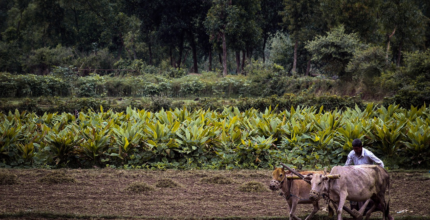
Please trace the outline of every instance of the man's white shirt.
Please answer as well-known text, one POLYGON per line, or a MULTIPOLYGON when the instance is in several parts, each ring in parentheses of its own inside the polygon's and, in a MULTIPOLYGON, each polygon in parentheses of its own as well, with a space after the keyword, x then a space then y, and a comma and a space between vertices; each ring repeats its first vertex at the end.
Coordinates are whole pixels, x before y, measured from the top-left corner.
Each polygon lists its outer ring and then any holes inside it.
POLYGON ((353 150, 349 153, 345 166, 353 165, 372 164, 376 164, 384 168, 384 163, 370 151, 364 148, 362 148, 362 154, 358 156, 358 154, 357 156, 354 150, 353 150))

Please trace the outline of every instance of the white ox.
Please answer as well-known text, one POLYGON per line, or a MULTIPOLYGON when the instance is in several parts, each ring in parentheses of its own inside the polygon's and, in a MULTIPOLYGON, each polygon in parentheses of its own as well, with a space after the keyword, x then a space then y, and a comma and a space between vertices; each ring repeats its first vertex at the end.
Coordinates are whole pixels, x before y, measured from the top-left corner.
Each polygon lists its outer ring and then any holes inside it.
POLYGON ((385 193, 388 192, 389 186, 389 175, 385 169, 376 165, 358 165, 354 166, 335 166, 329 174, 340 174, 340 179, 329 179, 325 174, 310 175, 305 178, 311 179, 311 197, 315 199, 320 198, 320 196, 327 197, 328 196, 336 208, 338 220, 342 220, 342 209, 346 200, 361 202, 367 201, 360 211, 362 214, 370 199, 374 201, 374 206, 366 213, 366 219, 369 219, 371 212, 380 204, 382 204, 383 219, 388 219, 389 207, 385 200, 385 193))

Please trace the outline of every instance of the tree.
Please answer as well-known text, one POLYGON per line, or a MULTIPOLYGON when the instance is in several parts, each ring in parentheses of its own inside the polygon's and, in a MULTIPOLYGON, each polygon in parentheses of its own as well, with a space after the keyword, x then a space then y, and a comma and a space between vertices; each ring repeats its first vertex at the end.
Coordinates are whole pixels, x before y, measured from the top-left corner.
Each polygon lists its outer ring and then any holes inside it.
MULTIPOLYGON (((299 42, 305 42, 312 39, 315 35, 320 34, 325 30, 325 26, 321 21, 321 13, 318 7, 317 8, 319 0, 284 0, 284 4, 285 6, 284 11, 281 12, 282 16, 283 23, 282 24, 286 29, 290 35, 294 43, 294 56, 292 68, 292 72, 297 72, 298 54, 299 46, 299 42)), ((310 67, 310 59, 309 57, 306 73, 308 75, 310 67)))
POLYGON ((389 48, 391 38, 389 34, 392 33, 394 43, 397 50, 397 58, 396 63, 399 67, 401 63, 402 51, 406 49, 410 49, 419 47, 424 48, 425 46, 425 32, 430 18, 425 17, 414 1, 402 0, 391 0, 384 2, 381 7, 381 20, 384 32, 387 33, 387 51, 389 48))
POLYGON ((210 37, 211 42, 217 43, 222 42, 223 58, 222 56, 223 72, 223 76, 227 76, 227 46, 226 35, 237 31, 236 29, 242 28, 239 22, 239 18, 238 16, 240 12, 238 7, 232 4, 232 0, 214 0, 212 6, 209 10, 204 24, 210 37))
POLYGON ((381 0, 321 0, 321 5, 320 9, 323 14, 323 18, 330 28, 333 28, 342 25, 344 26, 346 33, 349 33, 356 32, 361 39, 366 42, 377 42, 381 39, 378 35, 378 8, 381 3, 381 0))
POLYGON ((282 21, 282 17, 279 13, 283 8, 283 4, 281 1, 277 0, 261 0, 261 10, 259 14, 261 18, 260 20, 259 18, 259 24, 262 30, 263 48, 263 63, 265 63, 265 56, 264 52, 265 50, 266 44, 269 38, 270 37, 276 34, 281 28, 280 24, 282 21))
POLYGON ((347 65, 353 57, 355 51, 360 45, 358 35, 357 33, 346 34, 344 26, 340 26, 329 31, 326 36, 320 36, 316 37, 313 41, 308 42, 305 47, 312 55, 312 60, 318 62, 322 62, 325 64, 324 69, 327 73, 330 73, 335 75, 338 74, 341 79, 348 80, 352 80, 351 75, 347 75, 345 69, 347 65))

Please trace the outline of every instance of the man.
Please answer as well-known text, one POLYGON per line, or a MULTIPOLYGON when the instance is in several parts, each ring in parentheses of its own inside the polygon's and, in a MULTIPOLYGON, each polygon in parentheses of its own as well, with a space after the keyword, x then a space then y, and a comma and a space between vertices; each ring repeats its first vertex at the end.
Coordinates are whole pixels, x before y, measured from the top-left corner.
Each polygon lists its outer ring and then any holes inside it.
MULTIPOLYGON (((369 165, 375 164, 380 166, 384 169, 384 163, 370 151, 366 149, 364 149, 362 143, 360 139, 354 139, 352 143, 353 149, 348 155, 347 162, 346 160, 345 166, 354 165, 371 164, 369 165)), ((351 209, 355 209, 358 210, 363 206, 364 202, 360 202, 350 201, 351 207, 351 209)), ((373 205, 373 201, 370 201, 367 207, 366 206, 365 214, 373 205)), ((377 207, 375 211, 382 211, 381 207, 377 207)), ((394 218, 389 215, 389 219, 394 220, 394 218)))
POLYGON ((376 164, 384 168, 384 163, 370 151, 366 149, 364 149, 362 143, 360 139, 354 139, 352 143, 353 149, 349 154, 345 166, 353 165, 370 164, 376 164))

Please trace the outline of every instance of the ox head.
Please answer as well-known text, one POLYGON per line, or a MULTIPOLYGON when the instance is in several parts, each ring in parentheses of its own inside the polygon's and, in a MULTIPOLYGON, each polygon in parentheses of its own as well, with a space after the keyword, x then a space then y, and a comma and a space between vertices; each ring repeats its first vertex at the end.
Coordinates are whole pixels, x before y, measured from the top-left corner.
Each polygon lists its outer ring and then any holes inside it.
POLYGON ((328 178, 326 172, 323 173, 325 174, 317 174, 311 175, 313 174, 309 174, 304 178, 307 180, 311 181, 311 188, 310 195, 310 199, 316 200, 320 199, 323 194, 327 194, 328 192, 328 178))
POLYGON ((289 174, 289 170, 287 173, 284 169, 285 168, 276 168, 276 166, 274 170, 272 173, 272 179, 270 183, 269 188, 274 191, 280 189, 282 184, 286 179, 286 175, 289 174))

